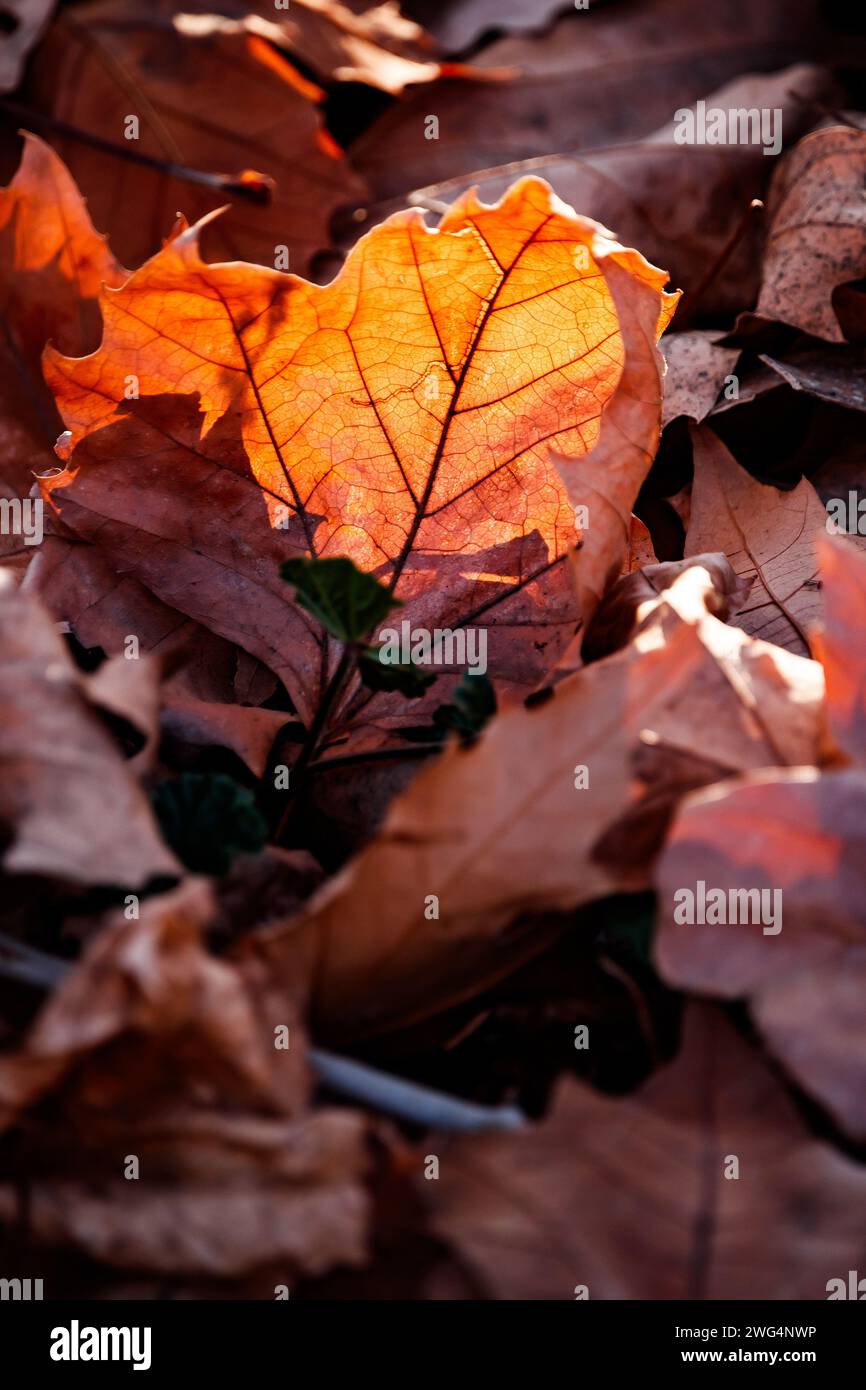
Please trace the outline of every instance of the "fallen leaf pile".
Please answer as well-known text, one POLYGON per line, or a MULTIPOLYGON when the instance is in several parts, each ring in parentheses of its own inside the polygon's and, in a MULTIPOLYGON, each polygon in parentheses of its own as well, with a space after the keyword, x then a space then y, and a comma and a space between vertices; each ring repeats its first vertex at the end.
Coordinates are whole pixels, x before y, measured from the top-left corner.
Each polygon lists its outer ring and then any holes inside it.
POLYGON ((0 1236, 18 1277, 37 1270, 50 1298, 819 1299, 861 1259, 866 1233, 866 594, 864 436, 866 345, 866 116, 857 110, 866 43, 814 0, 568 4, 335 0, 86 3, 32 4, 0 39, 0 381, 0 1236), (758 115, 753 138, 681 142, 682 116, 699 123, 708 108, 758 115))

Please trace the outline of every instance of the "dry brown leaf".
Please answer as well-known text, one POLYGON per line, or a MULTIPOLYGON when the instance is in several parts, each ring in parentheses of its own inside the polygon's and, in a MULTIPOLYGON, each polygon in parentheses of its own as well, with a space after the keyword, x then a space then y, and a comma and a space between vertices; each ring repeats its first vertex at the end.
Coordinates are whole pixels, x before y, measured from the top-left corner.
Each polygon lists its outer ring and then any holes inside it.
POLYGON ((821 548, 828 630, 820 647, 826 671, 829 726, 840 746, 856 760, 854 768, 821 772, 812 767, 767 770, 690 797, 682 804, 656 874, 659 897, 659 925, 655 953, 661 975, 678 986, 731 998, 746 997, 769 1046, 800 1084, 829 1109, 836 1121, 858 1139, 866 1138, 866 1016, 862 1008, 866 931, 863 911, 866 807, 863 718, 866 685, 857 643, 849 644, 866 591, 866 560, 852 547, 825 539, 821 548), (690 923, 674 920, 675 892, 687 888, 696 893, 698 881, 724 892, 757 890, 782 896, 765 900, 780 910, 781 930, 766 932, 761 922, 690 923))
POLYGON ((792 491, 784 492, 758 482, 740 465, 708 426, 692 426, 695 473, 685 551, 686 557, 704 553, 711 545, 725 551, 737 575, 753 582, 748 602, 740 609, 736 620, 747 632, 796 652, 810 654, 809 631, 821 616, 821 599, 815 546, 826 535, 827 513, 812 484, 804 477, 792 491))
MULTIPOLYGON (((419 24, 401 13, 397 4, 382 3, 357 5, 351 0, 345 5, 336 0, 293 0, 288 14, 275 12, 272 0, 238 0, 236 7, 243 15, 252 10, 270 21, 276 20, 281 43, 322 81, 361 82, 396 96, 409 84, 428 83, 439 76, 444 67, 434 57, 432 39, 419 24)), ((472 73, 450 64, 445 69, 464 76, 472 73)), ((196 7, 208 10, 213 0, 197 0, 196 7)))
MULTIPOLYGON (((798 76, 796 89, 806 101, 796 105, 774 71, 798 64, 835 61, 839 40, 821 20, 817 0, 763 0, 759 7, 744 0, 721 0, 712 7, 700 7, 684 24, 680 0, 649 0, 639 5, 598 7, 593 14, 568 13, 542 34, 515 34, 488 45, 472 58, 473 71, 513 71, 513 79, 504 85, 447 81, 406 93, 401 102, 385 111, 350 147, 352 161, 380 199, 517 161, 616 146, 643 139, 668 124, 676 107, 686 108, 728 83, 751 81, 751 90, 731 91, 731 105, 783 106, 785 139, 814 124, 821 112, 808 106, 814 95, 827 97, 825 73, 818 93, 798 76), (432 111, 439 117, 439 139, 425 140, 425 116, 432 111), (760 83, 760 99, 753 100, 756 83, 760 83), (762 74, 745 80, 742 73, 762 74)), ((675 197, 665 196, 665 216, 653 216, 659 184, 648 180, 635 200, 659 235, 670 218, 694 240, 703 214, 718 223, 719 209, 702 189, 700 172, 721 167, 706 146, 691 163, 691 186, 700 204, 690 218, 675 197)), ((763 187, 770 175, 772 161, 743 149, 727 167, 742 170, 744 153, 763 187)), ((618 221, 579 202, 575 205, 620 230, 618 221)), ((626 194, 630 185, 625 171, 620 182, 626 194)), ((614 171, 636 166, 613 164, 614 171)))
POLYGON ((643 625, 630 647, 563 680, 547 702, 533 709, 508 707, 490 723, 476 746, 468 750, 453 745, 393 803, 379 836, 313 899, 305 916, 278 933, 271 965, 280 977, 279 949, 295 952, 299 937, 312 937, 318 958, 311 1000, 316 1028, 336 1038, 380 1031, 425 1016, 473 993, 546 944, 547 937, 519 921, 522 913, 569 909, 611 893, 643 888, 675 799, 690 787, 779 760, 798 764, 817 755, 820 667, 730 629, 706 612, 713 582, 708 571, 696 563, 643 612, 643 625), (617 824, 640 821, 641 843, 624 854, 611 850, 617 824), (652 810, 642 815, 642 796, 652 786, 652 810), (707 762, 706 727, 713 727, 712 762, 707 762), (677 770, 657 796, 672 758, 677 770))
POLYGON ((15 591, 10 575, 3 570, 0 574, 0 707, 3 716, 0 725, 0 816, 9 837, 2 863, 9 873, 31 873, 81 883, 141 887, 153 876, 179 874, 180 866, 161 839, 145 797, 94 709, 99 697, 91 701, 86 683, 80 678, 49 615, 34 598, 15 591))
MULTIPOLYGON (((319 108, 325 93, 304 78, 271 45, 266 34, 251 31, 241 22, 212 16, 160 15, 150 4, 98 2, 64 11, 41 48, 33 78, 37 100, 54 118, 125 147, 127 114, 136 113, 139 137, 130 145, 133 151, 210 173, 240 176, 249 167, 277 183, 268 206, 236 197, 227 212, 208 228, 207 250, 214 257, 255 261, 306 273, 315 254, 329 245, 329 219, 339 204, 363 197, 364 186, 326 131, 319 108)), ((94 220, 109 233, 112 246, 128 265, 137 265, 158 250, 180 211, 190 222, 229 201, 223 188, 208 189, 129 162, 58 133, 51 136, 87 200, 94 220)))
POLYGON ((796 391, 803 391, 829 403, 860 411, 866 411, 866 349, 862 346, 822 346, 794 350, 782 360, 763 353, 760 359, 796 391))
MULTIPOLYGON (((307 1113, 309 1085, 297 1009, 306 988, 303 968, 282 996, 281 1024, 289 1029, 289 1047, 277 1048, 273 1031, 263 1026, 255 995, 234 967, 207 954, 202 931, 216 912, 212 892, 203 880, 187 880, 176 892, 144 902, 139 919, 110 918, 45 1006, 18 1051, 0 1055, 0 1119, 4 1128, 24 1122, 27 1132, 27 1217, 28 1233, 37 1246, 72 1246, 105 1264, 165 1274, 231 1278, 279 1261, 291 1283, 299 1270, 316 1276, 337 1263, 360 1263, 364 1254, 369 1205, 363 1189, 365 1121, 351 1111, 307 1113), (133 1154, 141 1164, 137 1182, 130 1183, 123 1172, 133 1154), (65 1136, 61 1163, 53 1140, 58 1124, 65 1136)), ((19 1220, 19 1192, 9 1180, 0 1189, 0 1223, 19 1220)))
POLYGON ((678 987, 728 998, 748 997, 756 1021, 769 1046, 796 1080, 831 1112, 835 1120, 859 1140, 866 1138, 866 1079, 862 993, 866 955, 866 924, 863 919, 866 799, 866 778, 861 770, 820 773, 810 767, 785 771, 768 770, 688 798, 678 815, 657 872, 659 903, 655 959, 662 977, 678 987), (724 893, 755 890, 768 894, 766 904, 781 906, 781 932, 765 936, 761 922, 677 924, 673 916, 679 889, 698 893, 698 882, 724 893))
POLYGON ((712 410, 740 354, 739 348, 725 348, 717 344, 718 332, 707 330, 694 330, 690 332, 668 334, 662 340, 660 347, 666 364, 662 421, 664 427, 680 416, 684 416, 700 423, 712 410))
POLYGON ((826 1298, 827 1284, 857 1264, 866 1234, 866 1178, 858 1164, 810 1136, 773 1073, 715 1009, 692 1004, 686 1015, 680 1054, 630 1097, 609 1097, 571 1079, 562 1083, 550 1117, 524 1134, 459 1140, 441 1148, 439 1183, 424 1183, 435 1227, 480 1278, 490 1298, 573 1300, 582 1284, 589 1299, 788 1300, 826 1298), (728 1178, 732 1155, 738 1160, 738 1180, 728 1178))
POLYGON ((763 267, 763 279, 756 312, 763 318, 789 324, 813 335, 836 343, 846 341, 834 308, 834 290, 866 275, 866 209, 862 194, 866 168, 866 130, 835 126, 813 132, 785 157, 774 176, 767 209, 768 228, 763 267))
POLYGON ((697 557, 634 568, 634 572, 624 574, 607 595, 587 633, 584 645, 584 654, 587 660, 596 660, 624 647, 631 639, 657 597, 671 586, 679 575, 698 564, 708 572, 713 584, 706 594, 705 600, 708 611, 725 623, 742 608, 749 593, 750 584, 736 575, 725 555, 708 553, 697 557))
MULTIPOLYGON (((277 732, 290 716, 258 707, 275 693, 276 677, 246 653, 156 599, 134 579, 118 575, 95 546, 82 545, 63 536, 48 535, 29 567, 21 588, 38 596, 85 648, 101 648, 108 654, 110 667, 126 673, 126 685, 134 686, 139 663, 125 660, 128 637, 136 637, 141 658, 151 660, 160 670, 157 711, 164 736, 182 739, 188 747, 222 746, 230 748, 258 775, 262 775, 269 750, 277 732)), ((154 732, 149 722, 134 721, 150 737, 154 732)), ((129 693, 149 699, 147 691, 129 693)))
MULTIPOLYGON (((278 574, 280 561, 297 554, 345 555, 393 586, 405 605, 400 619, 428 627, 475 623, 496 630, 489 657, 492 675, 514 668, 530 690, 575 630, 574 592, 561 559, 577 535, 571 506, 549 457, 552 445, 575 456, 592 445, 612 404, 651 383, 631 381, 632 317, 654 337, 676 301, 662 292, 665 276, 557 201, 542 182, 524 179, 493 209, 465 197, 432 232, 417 212, 392 217, 355 248, 338 279, 324 289, 261 267, 203 264, 194 228, 176 238, 104 302, 105 333, 100 351, 82 360, 47 354, 46 369, 71 435, 69 467, 45 487, 65 523, 159 597, 262 660, 283 679, 303 720, 309 719, 334 659, 278 574), (508 628, 514 612, 548 631, 544 651, 508 628), (138 376, 140 399, 125 400, 124 383, 131 370, 138 376)), ((595 570, 611 559, 601 537, 591 545, 595 570)), ((634 496, 641 479, 624 468, 617 482, 634 496)))

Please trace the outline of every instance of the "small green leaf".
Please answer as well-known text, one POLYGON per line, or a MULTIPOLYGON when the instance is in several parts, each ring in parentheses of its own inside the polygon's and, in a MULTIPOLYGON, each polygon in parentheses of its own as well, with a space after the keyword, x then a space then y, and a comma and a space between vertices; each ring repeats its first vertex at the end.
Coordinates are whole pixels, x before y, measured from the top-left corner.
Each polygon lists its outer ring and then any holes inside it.
POLYGON ((454 691, 454 701, 438 706, 434 713, 432 725, 403 729, 403 736, 413 742, 442 742, 449 732, 457 732, 463 742, 469 742, 478 735, 497 709, 495 688, 487 676, 464 674, 454 691))
POLYGON ((397 691, 412 699, 420 697, 437 678, 436 674, 422 671, 419 667, 411 663, 387 663, 382 661, 381 656, 382 648, 367 647, 361 653, 359 659, 359 672, 365 686, 375 691, 397 691))
POLYGON ((454 692, 454 703, 443 704, 433 714, 433 724, 444 732, 455 731, 463 738, 475 737, 495 713, 497 706, 495 690, 491 681, 485 675, 464 675, 454 692))
POLYGON ((361 571, 348 558, 310 559, 297 558, 284 562, 281 568, 281 576, 295 587, 298 604, 315 617, 328 632, 343 642, 359 642, 400 603, 387 588, 371 575, 361 571))
POLYGON ((217 875, 226 873, 237 854, 259 852, 267 841, 268 825, 257 806, 252 792, 224 774, 203 774, 187 772, 160 784, 152 794, 152 803, 164 837, 184 865, 194 872, 217 875))

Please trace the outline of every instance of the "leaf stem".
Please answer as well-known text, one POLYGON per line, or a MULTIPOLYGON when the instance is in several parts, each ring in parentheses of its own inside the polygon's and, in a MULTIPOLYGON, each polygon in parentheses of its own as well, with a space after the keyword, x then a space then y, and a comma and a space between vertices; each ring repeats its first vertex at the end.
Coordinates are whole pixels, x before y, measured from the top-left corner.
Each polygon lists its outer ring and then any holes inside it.
POLYGON ((59 119, 32 110, 15 102, 0 97, 0 108, 27 125, 48 130, 117 158, 152 169, 184 182, 205 186, 223 195, 236 197, 261 205, 268 205, 272 200, 273 180, 264 175, 214 173, 196 169, 140 152, 93 134, 59 119))
POLYGON ((352 669, 357 653, 357 643, 347 643, 336 667, 324 691, 314 717, 306 734, 297 759, 290 772, 293 789, 282 812, 274 836, 275 843, 279 843, 287 830, 297 794, 297 789, 321 741, 328 719, 352 669))
POLYGON ((394 760, 406 758, 419 758, 441 753, 445 744, 441 742, 432 742, 428 744, 406 744, 405 746, 384 748, 318 760, 309 765, 309 773, 325 772, 335 768, 346 767, 368 762, 394 760))

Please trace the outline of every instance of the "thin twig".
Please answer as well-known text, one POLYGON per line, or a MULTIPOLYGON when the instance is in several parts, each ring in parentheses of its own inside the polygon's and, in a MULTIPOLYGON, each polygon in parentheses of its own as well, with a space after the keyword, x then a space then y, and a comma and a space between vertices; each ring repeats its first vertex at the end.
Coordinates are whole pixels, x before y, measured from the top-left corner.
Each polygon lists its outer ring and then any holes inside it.
POLYGON ((223 195, 244 199, 259 205, 270 205, 275 184, 269 176, 248 171, 237 174, 219 174, 195 169, 143 153, 124 145, 117 144, 63 121, 29 109, 15 102, 0 97, 0 107, 26 125, 51 131, 120 159, 146 167, 185 182, 207 187, 223 195))
POLYGON ((466 1101, 384 1072, 357 1061, 312 1047, 307 1054, 321 1082, 339 1094, 426 1128, 453 1133, 479 1133, 520 1129, 526 1122, 526 1117, 518 1107, 509 1105, 485 1106, 466 1101))
POLYGON ((689 305, 700 301, 702 295, 719 274, 748 230, 756 213, 765 207, 761 199, 752 199, 742 216, 740 221, 719 255, 694 290, 688 291, 686 297, 689 305))
POLYGON ((275 843, 279 844, 288 826, 297 796, 297 790, 301 785, 309 763, 317 751, 332 709, 341 692, 351 672, 356 653, 354 643, 346 645, 337 666, 326 687, 297 759, 291 770, 290 776, 293 789, 281 814, 274 836, 275 843))
MULTIPOLYGON (((316 1048, 310 1048, 307 1053, 311 1066, 321 1082, 336 1093, 425 1128, 454 1133, 476 1133, 513 1130, 522 1127, 526 1118, 518 1107, 504 1105, 492 1107, 478 1105, 380 1071, 363 1063, 316 1048)), ((4 933, 0 933, 0 975, 35 986, 49 992, 62 982, 72 967, 70 962, 46 954, 4 933)))
POLYGON ((60 983, 70 968, 67 961, 47 954, 5 933, 0 933, 0 975, 23 982, 36 987, 50 990, 60 983))
POLYGON ((392 747, 314 761, 309 766, 308 773, 322 772, 337 768, 377 761, 398 760, 406 758, 417 758, 442 753, 444 745, 439 741, 426 744, 408 744, 404 747, 392 747))

